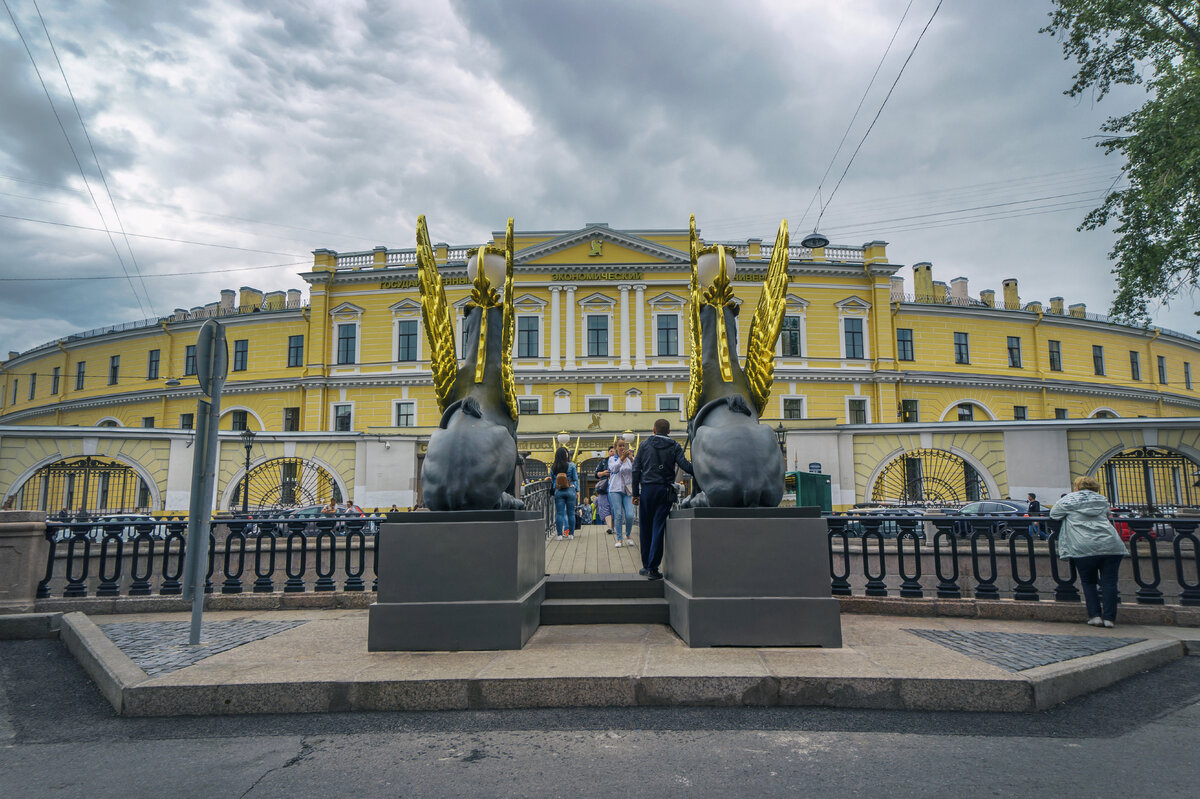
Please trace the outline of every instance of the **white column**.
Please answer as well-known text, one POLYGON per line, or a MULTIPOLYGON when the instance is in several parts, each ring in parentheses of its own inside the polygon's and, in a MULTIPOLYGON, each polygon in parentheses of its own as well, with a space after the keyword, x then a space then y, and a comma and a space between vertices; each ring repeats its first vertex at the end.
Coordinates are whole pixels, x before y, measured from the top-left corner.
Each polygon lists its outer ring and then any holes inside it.
POLYGON ((576 352, 576 333, 575 324, 577 313, 577 309, 575 301, 575 292, 577 287, 572 284, 565 287, 566 296, 565 306, 566 322, 566 355, 565 370, 574 370, 576 366, 575 362, 576 352))
POLYGON ((628 328, 629 314, 629 295, 630 285, 619 285, 620 297, 620 320, 618 324, 620 331, 620 369, 631 369, 629 346, 629 332, 628 328))
POLYGON ((562 287, 556 286, 551 286, 550 345, 550 361, 549 365, 551 369, 559 369, 560 342, 559 324, 559 295, 562 287))
POLYGON ((635 369, 642 370, 646 368, 646 346, 645 323, 645 300, 644 296, 646 284, 635 285, 636 293, 635 301, 636 305, 636 356, 635 369))

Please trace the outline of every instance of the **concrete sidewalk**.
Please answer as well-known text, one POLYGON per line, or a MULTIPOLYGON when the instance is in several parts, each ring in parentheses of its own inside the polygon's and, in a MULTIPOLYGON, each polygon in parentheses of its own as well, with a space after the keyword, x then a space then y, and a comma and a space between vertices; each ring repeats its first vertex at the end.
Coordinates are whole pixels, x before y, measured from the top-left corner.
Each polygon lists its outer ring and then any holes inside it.
POLYGON ((1066 623, 842 614, 844 645, 841 649, 769 648, 690 649, 665 625, 542 626, 521 651, 479 652, 367 652, 367 611, 359 609, 206 612, 202 646, 186 647, 188 615, 180 613, 93 615, 74 613, 28 621, 35 625, 61 621, 61 637, 116 709, 125 716, 155 716, 307 712, 555 707, 801 705, 854 708, 1023 712, 1041 710, 1188 654, 1200 654, 1200 629, 1126 624, 1110 630, 1066 623))

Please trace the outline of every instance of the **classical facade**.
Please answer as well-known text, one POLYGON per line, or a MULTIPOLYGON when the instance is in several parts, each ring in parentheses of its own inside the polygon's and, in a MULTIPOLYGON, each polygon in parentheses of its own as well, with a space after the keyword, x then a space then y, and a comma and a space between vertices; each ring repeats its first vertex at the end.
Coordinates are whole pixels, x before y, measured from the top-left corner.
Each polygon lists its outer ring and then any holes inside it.
MULTIPOLYGON (((410 505, 418 498, 421 447, 438 420, 416 285, 415 250, 379 248, 366 252, 315 251, 307 299, 299 292, 224 291, 219 301, 161 318, 80 333, 10 356, 0 369, 0 489, 29 507, 79 504, 172 510, 186 507, 181 485, 164 477, 168 463, 182 470, 198 397, 194 344, 202 321, 217 316, 226 327, 230 367, 222 402, 222 431, 256 431, 249 495, 258 504, 284 504, 336 496, 367 506, 410 505), (75 458, 99 465, 162 463, 162 475, 144 468, 131 498, 99 500, 97 481, 56 488, 49 469, 75 458), (31 438, 49 443, 68 427, 70 447, 45 443, 18 455, 12 442, 31 438)), ((823 430, 913 430, 980 436, 958 422, 1059 423, 1057 429, 1087 429, 1076 420, 1196 417, 1200 406, 1191 366, 1200 363, 1200 340, 1165 329, 1120 326, 1054 297, 1044 302, 1021 299, 1016 281, 971 295, 965 278, 935 282, 930 263, 915 264, 908 282, 877 240, 858 247, 790 248, 788 305, 766 421, 787 435, 789 469, 823 461, 802 448, 823 430)), ((646 431, 655 417, 667 416, 682 430, 689 357, 686 327, 689 272, 686 230, 615 230, 602 223, 571 231, 527 231, 516 234, 516 378, 520 393, 520 443, 532 468, 549 459, 554 433, 569 431, 583 461, 624 430, 646 431)), ((836 504, 904 499, 875 491, 877 479, 898 450, 858 452, 856 443, 835 468, 866 469, 865 485, 843 486, 836 504), (868 455, 885 463, 856 463, 868 455)), ((736 250, 735 297, 754 308, 770 254, 770 245, 755 239, 728 243, 736 250)), ((461 308, 468 301, 467 248, 440 244, 435 249, 451 303, 461 308)), ((218 499, 227 506, 238 498, 244 469, 236 436, 228 436, 218 499)), ((976 483, 992 494, 1012 492, 990 472, 976 483)), ((955 490, 961 501, 974 493, 970 471, 955 490)), ((737 331, 744 351, 749 319, 737 331)))

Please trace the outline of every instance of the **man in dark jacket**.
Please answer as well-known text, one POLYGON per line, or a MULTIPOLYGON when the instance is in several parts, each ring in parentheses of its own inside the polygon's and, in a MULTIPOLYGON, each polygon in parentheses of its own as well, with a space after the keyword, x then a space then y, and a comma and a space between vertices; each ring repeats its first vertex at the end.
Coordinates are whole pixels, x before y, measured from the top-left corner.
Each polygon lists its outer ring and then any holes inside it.
POLYGON ((639 506, 639 528, 643 566, 639 573, 653 580, 663 579, 659 569, 662 559, 666 519, 674 498, 676 469, 681 468, 690 475, 694 471, 678 443, 669 438, 670 424, 667 419, 658 419, 654 424, 654 434, 640 446, 634 462, 632 477, 633 503, 639 506))

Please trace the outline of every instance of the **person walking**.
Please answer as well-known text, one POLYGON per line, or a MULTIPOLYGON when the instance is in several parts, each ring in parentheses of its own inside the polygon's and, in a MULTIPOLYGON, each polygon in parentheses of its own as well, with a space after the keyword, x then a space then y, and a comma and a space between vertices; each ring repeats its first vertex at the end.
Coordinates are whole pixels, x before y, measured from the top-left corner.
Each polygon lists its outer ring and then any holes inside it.
POLYGON ((575 464, 570 461, 568 450, 563 446, 556 451, 556 455, 552 468, 555 480, 554 497, 556 512, 556 540, 572 540, 575 521, 575 507, 578 500, 578 474, 575 464))
POLYGON ((616 537, 615 548, 631 544, 634 515, 633 500, 633 479, 634 457, 628 442, 622 439, 616 443, 614 455, 609 458, 608 498, 613 518, 613 527, 616 537))
POLYGON ((682 469, 689 474, 693 474, 693 469, 678 443, 669 438, 670 424, 667 419, 657 419, 653 427, 653 433, 639 449, 632 469, 632 501, 639 509, 640 540, 643 568, 639 573, 653 580, 663 579, 659 569, 662 560, 666 519, 672 504, 676 469, 682 469))
POLYGON ((615 447, 610 445, 607 455, 598 466, 595 475, 597 481, 596 485, 598 516, 606 526, 606 534, 614 535, 612 513, 607 493, 607 486, 609 474, 608 461, 615 453, 615 447))
POLYGON ((1067 494, 1054 504, 1049 513, 1050 519, 1062 519, 1062 524, 1057 543, 1058 558, 1072 560, 1078 573, 1085 600, 1089 625, 1110 628, 1115 626, 1118 593, 1117 584, 1122 559, 1127 552, 1118 532, 1108 520, 1109 501, 1099 493, 1099 482, 1091 477, 1084 476, 1074 479, 1072 493, 1067 494))
POLYGON ((1033 518, 1041 515, 1041 506, 1034 493, 1027 493, 1028 503, 1027 513, 1031 519, 1030 526, 1030 530, 1031 534, 1036 535, 1042 540, 1047 539, 1047 533, 1037 521, 1032 521, 1033 518))

